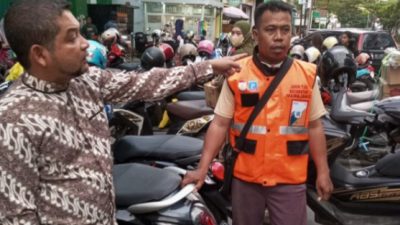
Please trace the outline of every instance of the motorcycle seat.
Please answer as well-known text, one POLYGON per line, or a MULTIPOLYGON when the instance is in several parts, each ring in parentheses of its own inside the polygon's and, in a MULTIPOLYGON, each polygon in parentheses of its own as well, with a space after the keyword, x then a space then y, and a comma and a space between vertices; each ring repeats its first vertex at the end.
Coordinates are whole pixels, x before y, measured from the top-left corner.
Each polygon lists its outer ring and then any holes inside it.
POLYGON ((336 95, 333 101, 330 113, 330 117, 337 122, 343 123, 354 124, 365 124, 365 119, 369 117, 374 117, 374 114, 368 112, 355 109, 350 106, 346 89, 342 87, 336 95))
POLYGON ((181 165, 187 165, 199 160, 203 145, 203 141, 199 139, 191 137, 172 135, 154 135, 150 136, 125 136, 114 143, 114 158, 117 163, 123 163, 141 160, 155 160, 171 162, 181 165))
POLYGON ((350 104, 353 104, 361 102, 370 101, 375 100, 379 98, 380 92, 378 88, 373 90, 368 91, 356 92, 347 92, 347 98, 350 104))
POLYGON ((119 65, 116 68, 123 70, 130 71, 138 70, 140 67, 140 63, 123 63, 119 65))
POLYGON ((400 152, 398 151, 392 154, 388 154, 379 160, 378 161, 375 166, 376 171, 377 170, 379 174, 389 177, 395 177, 399 178, 400 176, 400 164, 398 163, 400 160, 400 152))
POLYGON ((205 92, 203 91, 185 91, 183 92, 179 92, 181 93, 177 94, 176 98, 181 101, 199 100, 204 100, 205 98, 205 92))
POLYGON ((130 205, 161 200, 170 194, 178 188, 182 178, 176 173, 142 164, 134 163, 129 164, 124 164, 114 165, 112 171, 114 187, 115 187, 115 196, 117 208, 129 207, 130 205))
POLYGON ((212 108, 208 107, 205 100, 194 100, 190 101, 180 101, 173 103, 168 103, 166 108, 169 114, 177 117, 183 120, 189 120, 197 118, 202 116, 209 115, 214 113, 212 108))
POLYGON ((374 101, 360 102, 361 103, 351 104, 350 108, 354 109, 367 112, 372 112, 372 111, 374 107, 379 101, 377 100, 374 101))
POLYGON ((335 161, 331 167, 331 178, 336 188, 343 187, 361 187, 366 188, 372 186, 380 186, 383 184, 388 185, 392 183, 397 184, 398 182, 398 177, 392 177, 384 176, 377 171, 375 166, 371 166, 353 171, 351 171, 343 166, 339 162, 335 161), (365 176, 357 176, 357 174, 365 174, 365 176))

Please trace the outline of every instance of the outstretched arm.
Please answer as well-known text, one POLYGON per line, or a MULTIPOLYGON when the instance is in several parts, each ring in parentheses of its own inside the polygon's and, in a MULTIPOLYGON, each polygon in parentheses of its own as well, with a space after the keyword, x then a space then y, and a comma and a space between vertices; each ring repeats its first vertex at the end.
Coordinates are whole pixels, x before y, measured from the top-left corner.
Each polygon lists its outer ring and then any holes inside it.
POLYGON ((218 74, 232 74, 240 69, 240 67, 235 61, 240 59, 246 56, 246 54, 242 54, 237 56, 227 57, 216 60, 212 60, 182 67, 175 67, 170 69, 156 68, 144 73, 130 72, 122 72, 114 74, 109 71, 104 71, 92 68, 91 69, 90 77, 99 84, 103 98, 105 102, 118 103, 136 100, 154 100, 161 99, 178 91, 186 89, 196 83, 202 83, 208 80, 218 74))

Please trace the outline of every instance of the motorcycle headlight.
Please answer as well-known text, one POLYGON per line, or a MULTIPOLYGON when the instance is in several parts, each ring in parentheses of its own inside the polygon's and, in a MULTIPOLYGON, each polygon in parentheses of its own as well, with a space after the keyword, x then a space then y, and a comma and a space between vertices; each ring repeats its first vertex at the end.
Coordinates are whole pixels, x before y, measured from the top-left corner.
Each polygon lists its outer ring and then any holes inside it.
POLYGON ((195 203, 192 208, 190 213, 193 224, 194 225, 217 225, 215 219, 208 209, 202 204, 200 203, 195 203))

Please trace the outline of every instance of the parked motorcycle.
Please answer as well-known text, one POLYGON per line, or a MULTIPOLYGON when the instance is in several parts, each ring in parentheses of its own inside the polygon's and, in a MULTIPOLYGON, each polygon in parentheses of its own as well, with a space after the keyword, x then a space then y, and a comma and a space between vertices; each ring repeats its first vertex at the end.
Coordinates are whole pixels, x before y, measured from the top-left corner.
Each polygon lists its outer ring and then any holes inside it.
POLYGON ((107 67, 112 68, 129 71, 138 70, 139 68, 139 63, 129 63, 127 59, 126 60, 127 54, 127 50, 130 46, 123 40, 122 36, 117 29, 113 28, 109 28, 108 30, 104 31, 101 35, 101 40, 102 44, 106 47, 107 51, 107 67))
POLYGON ((400 98, 396 97, 385 99, 375 105, 373 113, 363 111, 351 108, 347 98, 347 87, 356 76, 352 64, 344 64, 347 54, 345 50, 340 47, 334 47, 329 50, 332 63, 336 63, 340 67, 333 67, 327 73, 323 74, 329 80, 333 79, 335 93, 331 110, 328 116, 322 119, 327 142, 328 160, 332 182, 335 188, 329 201, 321 201, 318 196, 315 187, 316 170, 311 161, 309 165, 307 185, 307 200, 309 207, 316 213, 316 221, 325 224, 337 224, 341 225, 354 224, 362 224, 366 225, 373 224, 398 224, 400 217, 398 213, 400 209, 400 176, 398 162, 400 158, 400 153, 397 149, 397 144, 400 140, 400 98), (367 167, 359 166, 355 169, 354 163, 349 163, 350 159, 346 153, 357 149, 364 126, 369 126, 388 135, 390 150, 374 164, 367 167))
MULTIPOLYGON (((135 162, 150 165, 161 168, 176 167, 186 170, 192 170, 196 168, 201 156, 203 141, 197 138, 188 137, 176 135, 155 135, 151 136, 125 136, 115 142, 113 147, 115 163, 118 164, 135 162)), ((228 218, 232 218, 231 205, 229 200, 221 193, 221 189, 223 182, 223 173, 224 169, 221 163, 215 161, 210 168, 208 175, 203 186, 199 191, 207 206, 211 211, 219 225, 227 224, 228 218)))
POLYGON ((337 110, 331 111, 330 116, 323 119, 324 128, 327 141, 328 157, 330 168, 331 178, 335 188, 329 201, 319 201, 315 188, 315 178, 316 172, 311 162, 308 177, 307 199, 309 207, 316 213, 316 221, 325 224, 363 224, 367 225, 372 224, 398 224, 399 218, 398 213, 400 209, 399 199, 400 193, 400 178, 398 162, 400 158, 400 153, 397 149, 393 147, 391 153, 380 159, 373 165, 366 167, 353 170, 346 168, 344 161, 348 161, 348 157, 343 157, 343 153, 354 147, 357 134, 347 132, 347 128, 341 124, 335 122, 337 119, 362 123, 366 119, 371 119, 371 123, 379 124, 388 133, 391 140, 398 143, 400 140, 399 120, 400 98, 393 98, 391 99, 386 99, 376 106, 380 111, 379 116, 370 118, 365 112, 353 111, 349 111, 346 106, 342 104, 337 110), (350 146, 348 143, 354 143, 350 146))
POLYGON ((334 120, 337 122, 347 126, 348 131, 352 133, 355 138, 354 143, 350 143, 353 147, 344 152, 348 156, 354 153, 373 163, 388 152, 387 147, 390 143, 385 137, 386 133, 381 131, 379 127, 365 123, 364 119, 367 117, 373 118, 378 115, 374 111, 374 107, 379 101, 375 100, 379 98, 380 93, 378 88, 369 91, 355 92, 348 91, 347 87, 352 85, 356 78, 356 65, 350 54, 348 54, 349 50, 342 46, 335 46, 325 52, 319 66, 319 74, 324 78, 322 83, 327 89, 332 97, 332 106, 328 108, 335 116, 334 120), (353 115, 355 111, 358 113, 358 117, 348 117, 347 114, 353 115), (343 110, 339 114, 334 111, 339 109, 343 110), (337 76, 343 72, 343 76, 337 76))
POLYGON ((185 173, 185 171, 172 168, 161 169, 141 164, 132 163, 128 164, 115 165, 113 169, 114 184, 116 196, 116 217, 119 225, 143 225, 147 224, 190 225, 217 225, 212 214, 205 204, 200 195, 196 192, 193 183, 180 189, 181 176, 176 172, 185 173))

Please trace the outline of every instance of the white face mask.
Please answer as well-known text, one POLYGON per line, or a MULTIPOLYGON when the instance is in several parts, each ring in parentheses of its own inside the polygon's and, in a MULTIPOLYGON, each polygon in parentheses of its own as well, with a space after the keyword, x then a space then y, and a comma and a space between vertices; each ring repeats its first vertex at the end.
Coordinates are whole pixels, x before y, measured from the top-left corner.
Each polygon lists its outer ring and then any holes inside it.
POLYGON ((230 40, 233 47, 237 47, 241 45, 242 44, 244 40, 244 36, 242 35, 234 35, 230 37, 230 40))

